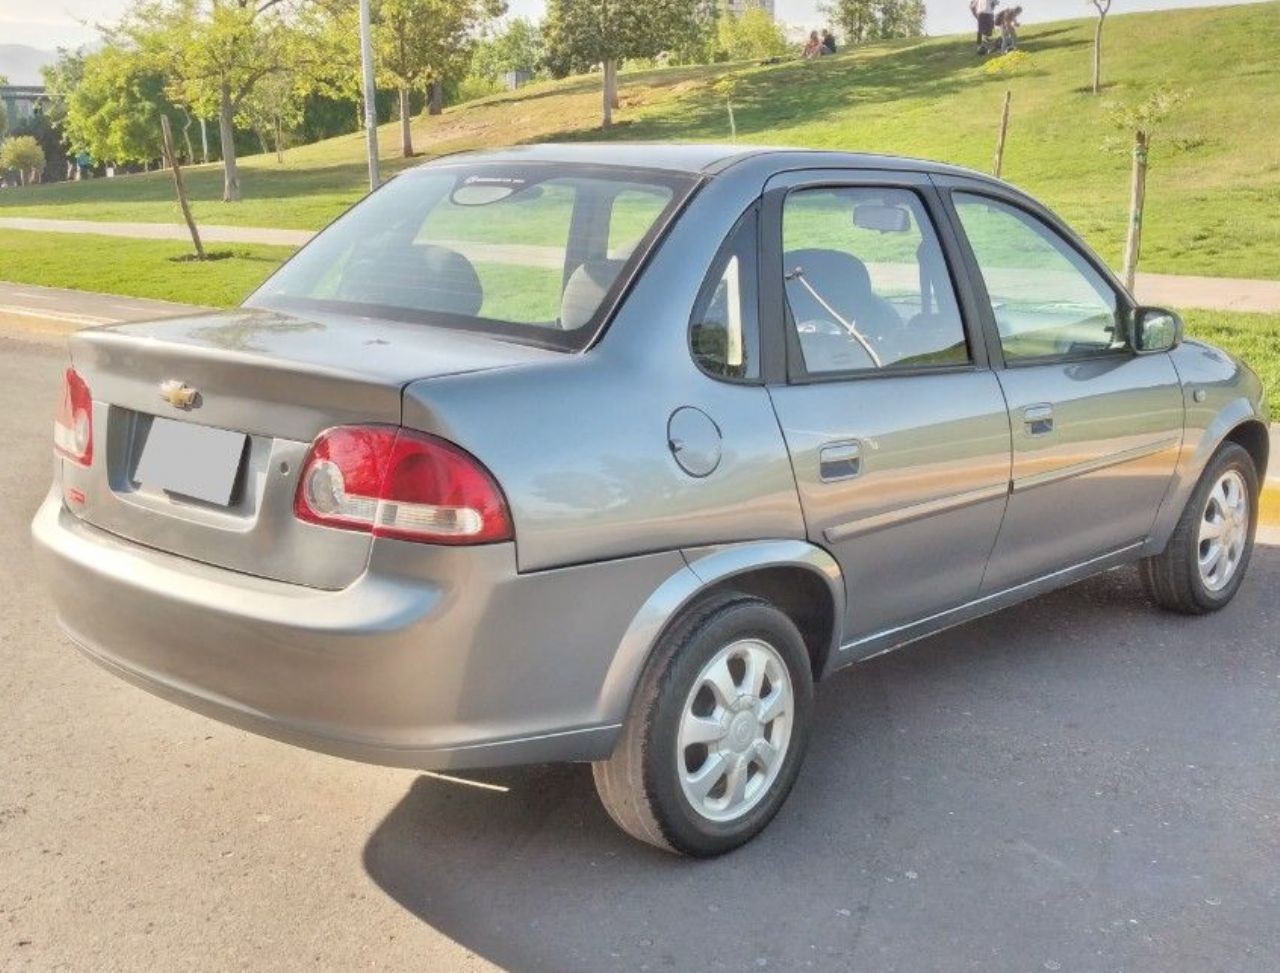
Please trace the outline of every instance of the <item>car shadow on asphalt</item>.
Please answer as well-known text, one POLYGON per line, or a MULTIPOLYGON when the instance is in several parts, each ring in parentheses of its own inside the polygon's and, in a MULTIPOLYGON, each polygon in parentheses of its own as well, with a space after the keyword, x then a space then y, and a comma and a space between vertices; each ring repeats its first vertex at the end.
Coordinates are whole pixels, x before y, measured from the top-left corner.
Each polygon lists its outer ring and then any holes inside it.
MULTIPOLYGON (((623 836, 599 806, 587 766, 541 766, 464 775, 475 787, 430 775, 419 777, 366 842, 363 858, 369 876, 388 896, 440 932, 502 968, 521 971, 849 969, 856 955, 887 968, 956 968, 1003 949, 1007 957, 1049 948, 1048 958, 1071 956, 1080 928, 1115 906, 1093 887, 1117 811, 1112 781, 1134 779, 1134 759, 1148 775, 1160 770, 1161 752, 1134 758, 1129 739, 1169 739, 1169 761, 1181 761, 1171 694, 1203 670, 1183 632, 1244 628, 1280 575, 1280 547, 1258 547, 1251 577, 1234 606, 1212 619, 1184 619, 1158 612, 1145 601, 1133 568, 1109 573, 841 672, 821 687, 809 757, 788 803, 767 831, 744 849, 714 861, 696 863, 657 851, 623 836), (1105 786, 1106 814, 1097 810, 1105 786)), ((1144 886, 1115 893, 1127 897, 1161 895, 1144 886)), ((1170 881, 1191 881, 1194 860, 1170 881)))

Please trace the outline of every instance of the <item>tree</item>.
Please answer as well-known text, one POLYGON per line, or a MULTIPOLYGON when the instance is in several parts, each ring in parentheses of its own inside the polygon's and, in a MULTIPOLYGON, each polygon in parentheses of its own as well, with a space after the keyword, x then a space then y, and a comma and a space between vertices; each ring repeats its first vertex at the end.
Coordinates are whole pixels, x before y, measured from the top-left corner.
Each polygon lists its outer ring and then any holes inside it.
POLYGON ((923 36, 925 23, 925 5, 923 0, 834 0, 819 6, 824 14, 834 21, 843 35, 846 44, 857 44, 876 40, 923 36))
POLYGON ((378 67, 385 82, 395 87, 399 94, 402 148, 405 158, 413 155, 411 126, 410 93, 416 88, 430 84, 436 92, 445 78, 463 73, 470 58, 472 39, 478 25, 505 12, 505 0, 380 0, 376 9, 375 38, 378 67))
POLYGON ((28 135, 12 136, 0 144, 0 171, 14 170, 18 172, 20 181, 24 185, 39 181, 39 177, 45 165, 45 153, 35 138, 28 135))
POLYGON ((298 87, 306 89, 315 76, 334 70, 335 54, 322 43, 327 38, 315 29, 318 15, 304 0, 137 0, 119 28, 105 33, 108 42, 131 44, 145 54, 155 68, 166 72, 170 96, 202 117, 218 117, 224 169, 224 201, 239 201, 241 193, 234 136, 236 119, 259 83, 274 74, 289 74, 298 87))
POLYGON ((719 20, 718 31, 719 44, 731 60, 755 60, 778 56, 787 52, 789 45, 783 29, 769 14, 759 7, 749 7, 740 15, 727 14, 719 20))
POLYGON ((303 115, 305 92, 299 91, 292 78, 288 74, 276 73, 262 79, 242 104, 236 119, 257 133, 260 141, 266 143, 265 133, 270 133, 272 147, 279 163, 284 163, 283 153, 286 134, 301 123, 303 115))
POLYGON ((491 37, 477 42, 474 48, 470 73, 489 82, 496 82, 509 72, 523 72, 533 76, 541 68, 546 52, 545 44, 541 30, 536 24, 526 18, 518 17, 509 21, 505 26, 491 37))
POLYGON ((1093 95, 1098 95, 1101 90, 1102 35, 1105 19, 1110 10, 1111 0, 1088 0, 1097 11, 1098 19, 1095 26, 1094 37, 1092 91, 1093 95))
POLYGON ((617 71, 620 62, 627 58, 653 57, 667 49, 679 47, 700 30, 698 0, 549 0, 544 28, 548 66, 555 77, 562 77, 570 73, 588 71, 598 64, 602 66, 602 124, 607 129, 612 123, 612 111, 617 105, 617 71))
POLYGON ((68 66, 68 75, 59 75, 59 85, 76 77, 68 95, 60 93, 54 102, 54 110, 61 113, 63 138, 73 151, 86 151, 99 160, 121 163, 147 163, 162 156, 159 115, 173 109, 165 94, 165 81, 136 50, 125 46, 106 46, 95 52, 77 59, 68 66))
POLYGON ((1108 106, 1108 114, 1113 125, 1132 139, 1131 196, 1129 222, 1123 265, 1123 278, 1129 290, 1133 289, 1140 255, 1142 230, 1145 204, 1146 180, 1152 135, 1175 109, 1189 97, 1189 93, 1163 86, 1154 90, 1144 99, 1135 103, 1114 103, 1108 106))

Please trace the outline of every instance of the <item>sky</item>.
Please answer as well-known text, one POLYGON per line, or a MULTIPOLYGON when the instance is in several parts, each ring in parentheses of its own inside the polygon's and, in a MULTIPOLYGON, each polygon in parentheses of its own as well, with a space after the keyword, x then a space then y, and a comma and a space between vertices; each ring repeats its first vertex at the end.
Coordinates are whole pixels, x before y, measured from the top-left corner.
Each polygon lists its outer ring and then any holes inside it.
MULTIPOLYGON (((110 21, 124 9, 129 0, 0 0, 0 43, 24 44, 43 49, 77 45, 95 39, 92 21, 110 21)), ((927 27, 929 34, 940 35, 968 30, 971 23, 967 0, 927 0, 928 17, 927 27)), ((1093 8, 1084 0, 1017 0, 1024 8, 1023 23, 1031 23, 1089 15, 1093 8)), ((807 26, 818 26, 823 20, 817 10, 818 0, 776 0, 777 18, 788 23, 807 26)), ((1210 5, 1201 0, 1114 0, 1112 13, 1210 5)), ((539 17, 545 7, 545 0, 507 0, 512 14, 539 17)), ((1227 3, 1244 2, 1249 0, 1220 0, 1227 3)))

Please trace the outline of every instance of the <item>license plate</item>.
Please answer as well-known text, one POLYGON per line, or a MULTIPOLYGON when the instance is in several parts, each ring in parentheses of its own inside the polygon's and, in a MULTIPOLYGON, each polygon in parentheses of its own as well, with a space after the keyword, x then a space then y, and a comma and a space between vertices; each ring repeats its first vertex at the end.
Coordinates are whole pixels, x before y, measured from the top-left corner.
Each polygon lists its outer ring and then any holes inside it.
POLYGON ((229 506, 244 451, 247 434, 155 417, 152 421, 135 474, 135 480, 145 486, 223 506, 229 506))

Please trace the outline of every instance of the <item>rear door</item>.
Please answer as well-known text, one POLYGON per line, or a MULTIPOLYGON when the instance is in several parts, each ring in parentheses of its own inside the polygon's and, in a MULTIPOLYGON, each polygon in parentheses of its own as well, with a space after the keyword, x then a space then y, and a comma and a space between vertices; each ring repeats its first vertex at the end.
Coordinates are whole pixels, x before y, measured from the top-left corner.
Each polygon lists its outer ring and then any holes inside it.
POLYGON ((1137 355, 1126 337, 1132 301, 1079 242, 1043 212, 1016 197, 962 180, 943 180, 954 220, 963 233, 977 288, 981 291, 993 360, 1004 361, 997 373, 1009 405, 1014 448, 1010 503, 983 587, 984 595, 1136 545, 1146 539, 1175 467, 1183 430, 1183 400, 1178 376, 1168 354, 1137 355))
POLYGON ((972 319, 973 297, 966 282, 949 271, 956 258, 952 241, 937 229, 936 195, 924 175, 843 171, 789 174, 772 181, 766 193, 762 280, 765 284, 765 313, 781 326, 787 345, 788 383, 770 390, 791 455, 810 540, 830 550, 841 565, 847 585, 846 649, 855 656, 877 636, 975 598, 1004 512, 1010 469, 1010 433, 1004 398, 972 319))

